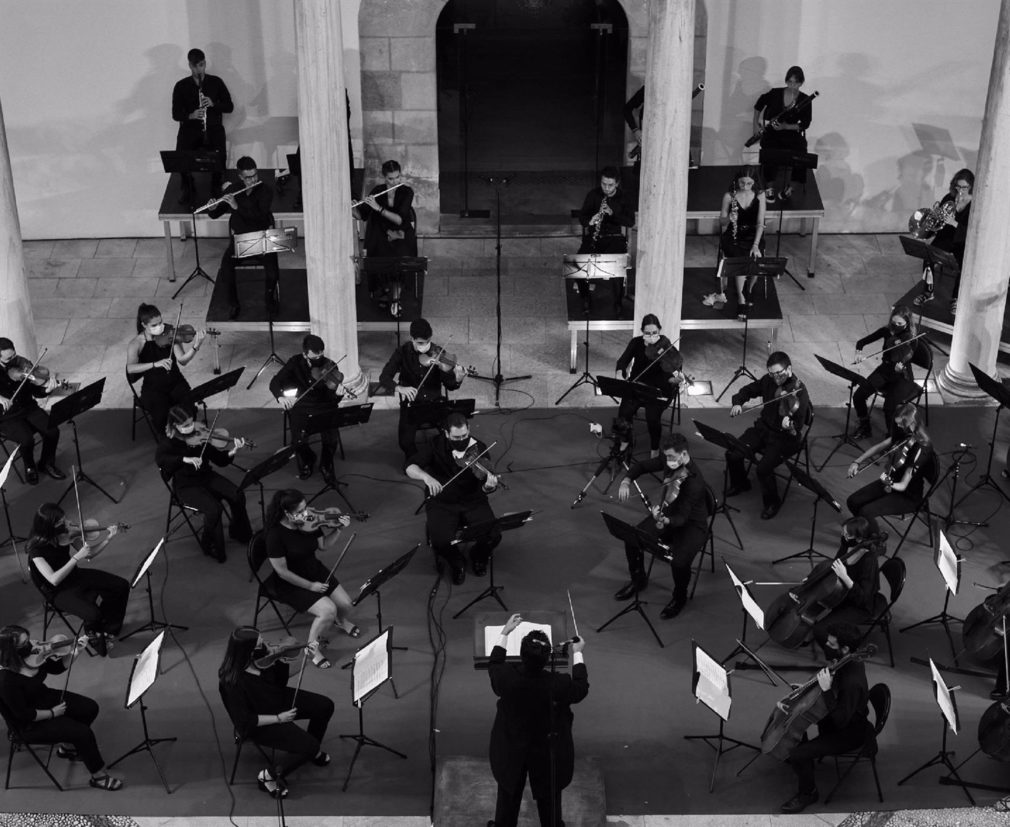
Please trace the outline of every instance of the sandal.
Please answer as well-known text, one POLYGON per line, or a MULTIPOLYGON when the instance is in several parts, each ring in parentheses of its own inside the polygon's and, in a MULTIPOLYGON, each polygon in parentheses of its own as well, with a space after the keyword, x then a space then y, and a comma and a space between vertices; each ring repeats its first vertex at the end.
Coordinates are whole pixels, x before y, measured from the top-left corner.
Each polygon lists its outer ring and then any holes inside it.
POLYGON ((72 745, 59 745, 56 750, 56 756, 64 760, 75 761, 81 760, 77 750, 72 745))
POLYGON ((259 789, 267 793, 273 798, 277 799, 287 797, 288 793, 288 789, 282 780, 274 778, 268 770, 262 770, 257 777, 257 784, 259 789))
POLYGON ((309 644, 308 649, 311 655, 311 661, 313 665, 320 669, 329 669, 332 665, 321 649, 318 642, 313 642, 309 644))
POLYGON ((106 773, 98 776, 93 776, 89 781, 89 786, 93 788, 109 791, 119 791, 123 786, 122 780, 106 773))
POLYGON ((360 638, 362 634, 362 630, 356 625, 352 624, 350 630, 343 626, 339 625, 338 624, 338 628, 351 638, 360 638))
POLYGON ((327 753, 321 750, 312 760, 311 758, 313 764, 320 767, 329 765, 331 762, 331 756, 327 753))

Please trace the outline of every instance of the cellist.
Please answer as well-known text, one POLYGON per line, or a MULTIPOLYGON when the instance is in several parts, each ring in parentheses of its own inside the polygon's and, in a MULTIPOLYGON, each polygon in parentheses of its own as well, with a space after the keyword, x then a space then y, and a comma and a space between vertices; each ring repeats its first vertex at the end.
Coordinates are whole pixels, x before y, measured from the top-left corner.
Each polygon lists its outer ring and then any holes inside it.
MULTIPOLYGON (((802 741, 791 750, 786 760, 797 776, 798 792, 780 807, 782 813, 792 814, 801 812, 819 799, 815 776, 815 762, 818 758, 840 754, 860 748, 873 733, 867 714, 868 686, 864 663, 860 660, 852 660, 833 673, 827 665, 817 673, 817 681, 830 712, 818 722, 818 736, 802 741)), ((823 648, 829 661, 835 661, 854 651, 861 638, 860 630, 853 623, 837 622, 829 625, 823 648)), ((778 705, 783 712, 788 712, 787 701, 780 701, 778 705)))

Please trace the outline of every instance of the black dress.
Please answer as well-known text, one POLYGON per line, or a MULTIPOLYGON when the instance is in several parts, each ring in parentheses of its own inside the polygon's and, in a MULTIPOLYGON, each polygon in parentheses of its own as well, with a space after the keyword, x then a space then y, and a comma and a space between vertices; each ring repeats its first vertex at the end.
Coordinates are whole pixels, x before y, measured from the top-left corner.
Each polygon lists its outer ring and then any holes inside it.
MULTIPOLYGON (((765 129, 762 134, 761 141, 761 149, 786 150, 801 153, 807 152, 807 142, 805 134, 810 125, 812 117, 811 97, 801 92, 797 92, 796 107, 788 112, 784 98, 785 88, 773 88, 760 96, 753 107, 757 111, 763 110, 766 123, 778 117, 779 123, 800 125, 800 131, 765 129)), ((772 183, 782 168, 791 169, 793 182, 802 183, 806 182, 806 169, 774 164, 764 164, 765 182, 772 183)))
MULTIPOLYGON (((722 233, 720 245, 722 254, 727 257, 746 257, 750 255, 757 232, 760 208, 759 198, 756 193, 747 207, 741 207, 734 193, 731 197, 729 213, 730 222, 722 233)), ((764 251, 764 239, 763 234, 758 246, 760 250, 764 251)))
POLYGON ((171 369, 153 368, 141 374, 141 385, 140 400, 143 407, 150 417, 157 436, 162 436, 167 422, 169 409, 180 402, 189 395, 191 388, 188 382, 182 374, 173 352, 173 344, 159 345, 149 338, 140 349, 137 360, 141 363, 151 363, 166 359, 171 359, 171 369))
POLYGON ((286 560, 288 568, 292 573, 312 582, 327 582, 331 587, 324 595, 288 582, 274 572, 272 576, 278 598, 298 611, 305 612, 322 597, 330 595, 339 584, 339 580, 331 574, 327 580, 328 569, 316 556, 318 549, 318 541, 322 534, 320 530, 309 532, 297 531, 278 524, 267 531, 265 540, 268 558, 277 559, 282 558, 286 560))

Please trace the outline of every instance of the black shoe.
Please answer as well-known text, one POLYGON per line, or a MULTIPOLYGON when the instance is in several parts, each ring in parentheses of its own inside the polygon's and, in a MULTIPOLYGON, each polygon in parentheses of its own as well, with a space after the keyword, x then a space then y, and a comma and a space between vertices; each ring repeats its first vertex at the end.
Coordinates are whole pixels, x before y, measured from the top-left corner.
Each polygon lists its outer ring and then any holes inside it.
POLYGON ((298 479, 303 480, 308 479, 312 474, 314 470, 314 463, 310 463, 299 466, 298 479))
POLYGON ((472 560, 471 562, 473 574, 479 577, 486 575, 488 566, 487 561, 479 560, 472 560))
POLYGON ((872 437, 872 427, 868 419, 866 420, 860 420, 857 426, 850 435, 851 438, 855 440, 867 439, 872 437))
POLYGON ((731 485, 727 490, 725 496, 728 497, 736 496, 747 491, 751 490, 751 482, 746 481, 739 485, 731 485))
POLYGON ((464 584, 466 577, 466 571, 464 566, 454 566, 452 569, 452 580, 453 584, 458 586, 464 584))
POLYGON ((810 805, 818 801, 819 796, 818 791, 815 789, 808 793, 799 793, 781 806, 780 811, 786 814, 793 814, 800 813, 810 805))
POLYGON ((336 482, 334 470, 332 467, 322 467, 320 468, 322 478, 325 484, 336 488, 336 482))
POLYGON ((58 480, 65 480, 67 475, 63 471, 53 464, 51 463, 41 465, 41 471, 53 479, 58 480))
POLYGON ((94 632, 87 632, 88 644, 94 651, 98 655, 102 657, 106 657, 108 653, 107 643, 105 637, 102 633, 94 632))
POLYGON ((39 476, 36 468, 25 468, 25 482, 31 485, 37 485, 39 482, 39 476))
POLYGON ((630 582, 617 591, 614 595, 615 599, 621 601, 628 600, 634 597, 634 595, 646 588, 648 584, 648 579, 643 576, 639 577, 633 577, 630 582))
POLYGON ((661 618, 665 620, 674 618, 678 616, 686 606, 686 598, 675 596, 664 608, 661 612, 661 618))
POLYGON ((768 520, 774 518, 779 513, 782 503, 778 501, 777 503, 766 505, 760 516, 762 520, 768 520))
POLYGON ((237 319, 241 312, 241 307, 238 303, 230 305, 228 315, 228 319, 233 320, 237 319))

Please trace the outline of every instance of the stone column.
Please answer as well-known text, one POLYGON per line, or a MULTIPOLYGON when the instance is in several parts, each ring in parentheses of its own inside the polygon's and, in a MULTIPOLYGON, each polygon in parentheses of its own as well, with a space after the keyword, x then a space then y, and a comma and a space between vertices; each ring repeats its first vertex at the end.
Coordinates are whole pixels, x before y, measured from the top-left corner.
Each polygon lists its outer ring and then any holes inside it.
POLYGON ((0 336, 11 339, 20 354, 33 359, 38 356, 34 322, 31 308, 21 233, 2 109, 0 107, 0 269, 0 336))
POLYGON ((336 360, 347 354, 340 364, 347 387, 364 400, 368 380, 359 367, 353 257, 356 250, 351 214, 348 148, 340 11, 340 4, 327 0, 295 0, 296 49, 298 58, 298 90, 299 136, 303 172, 302 195, 304 207, 309 309, 311 329, 324 340, 328 356, 336 360))
POLYGON ((656 313, 664 326, 664 332, 673 342, 679 338, 686 236, 686 217, 693 69, 695 0, 664 0, 649 3, 649 35, 647 51, 646 89, 641 182, 639 208, 635 298, 635 318, 636 328, 645 313, 656 313))
POLYGON ((990 375, 994 375, 1010 275, 1010 208, 1005 197, 1005 186, 1010 177, 1010 0, 1002 0, 983 122, 962 278, 949 361, 938 378, 939 387, 946 394, 964 398, 987 396, 977 386, 969 366, 971 362, 990 375))

